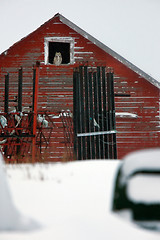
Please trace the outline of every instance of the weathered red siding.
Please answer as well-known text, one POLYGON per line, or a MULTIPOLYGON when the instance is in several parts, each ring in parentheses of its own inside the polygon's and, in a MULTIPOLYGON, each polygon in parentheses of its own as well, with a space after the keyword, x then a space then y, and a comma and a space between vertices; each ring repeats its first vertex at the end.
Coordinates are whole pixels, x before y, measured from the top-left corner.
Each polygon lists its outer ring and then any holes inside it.
MULTIPOLYGON (((60 111, 70 109, 72 112, 73 102, 73 88, 72 77, 74 65, 63 65, 57 66, 44 64, 44 37, 71 37, 75 40, 74 51, 75 65, 79 62, 87 62, 92 65, 101 64, 114 68, 115 76, 115 94, 128 94, 131 96, 125 97, 116 96, 116 112, 125 112, 137 114, 138 118, 117 118, 117 136, 118 158, 122 158, 127 153, 137 149, 159 146, 160 138, 158 131, 159 121, 159 89, 154 86, 146 80, 104 51, 72 29, 60 21, 58 17, 55 17, 42 26, 36 31, 32 33, 13 46, 0 56, 0 92, 0 107, 3 112, 4 86, 4 74, 10 72, 10 99, 13 99, 17 91, 18 70, 21 65, 23 68, 23 105, 27 106, 32 104, 32 67, 38 60, 40 63, 40 75, 39 84, 38 107, 38 111, 52 111, 57 117, 60 111)), ((65 149, 62 124, 60 118, 54 119, 56 126, 51 137, 51 142, 48 151, 50 156, 50 160, 55 161, 61 161, 65 153, 65 149)))

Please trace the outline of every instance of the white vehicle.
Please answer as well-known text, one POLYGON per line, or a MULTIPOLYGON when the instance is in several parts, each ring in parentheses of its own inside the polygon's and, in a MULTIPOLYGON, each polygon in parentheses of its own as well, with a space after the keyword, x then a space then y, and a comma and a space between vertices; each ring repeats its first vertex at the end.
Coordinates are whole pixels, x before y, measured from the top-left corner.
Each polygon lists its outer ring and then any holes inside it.
MULTIPOLYGON (((65 163, 33 164, 9 165, 5 166, 5 170, 0 172, 1 177, 5 179, 5 171, 7 174, 6 184, 1 184, 0 187, 3 194, 3 203, 0 198, 0 214, 0 227, 0 240, 40 240, 44 239, 51 240, 107 240, 117 240, 121 239, 126 240, 158 240, 160 237, 160 233, 156 231, 150 231, 136 225, 133 221, 131 222, 124 220, 112 211, 115 196, 114 191, 114 187, 117 174, 121 168, 122 161, 114 160, 90 160, 88 161, 77 161, 65 163), (12 196, 12 201, 5 201, 5 197, 9 198, 8 191, 12 196), (3 218, 7 221, 2 226, 3 218), (4 190, 7 186, 8 181, 8 190, 4 190)), ((129 195, 131 199, 139 200, 140 197, 133 187, 137 185, 132 178, 129 183, 131 191, 129 195), (134 197, 134 191, 137 193, 134 197)), ((128 173, 130 169, 125 161, 123 167, 124 171, 121 180, 122 185, 128 182, 128 173)), ((1 164, 1 170, 5 165, 1 164)), ((160 156, 160 151, 156 152, 160 156)), ((156 202, 158 196, 156 194, 156 202)))

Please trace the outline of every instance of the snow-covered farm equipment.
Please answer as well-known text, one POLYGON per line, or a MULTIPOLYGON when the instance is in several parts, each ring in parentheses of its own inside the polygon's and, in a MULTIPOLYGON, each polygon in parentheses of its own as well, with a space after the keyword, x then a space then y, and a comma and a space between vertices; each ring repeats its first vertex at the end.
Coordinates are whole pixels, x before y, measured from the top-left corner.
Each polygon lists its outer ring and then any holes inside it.
POLYGON ((1 150, 4 154, 5 158, 7 162, 33 162, 41 159, 40 155, 48 147, 52 131, 55 125, 51 116, 53 116, 47 112, 37 112, 38 92, 39 65, 33 68, 33 95, 32 106, 23 107, 22 102, 22 76, 23 70, 19 68, 18 79, 18 95, 13 98, 14 99, 9 100, 9 74, 5 74, 5 83, 4 106, 4 111, 0 111, 0 144, 1 150))

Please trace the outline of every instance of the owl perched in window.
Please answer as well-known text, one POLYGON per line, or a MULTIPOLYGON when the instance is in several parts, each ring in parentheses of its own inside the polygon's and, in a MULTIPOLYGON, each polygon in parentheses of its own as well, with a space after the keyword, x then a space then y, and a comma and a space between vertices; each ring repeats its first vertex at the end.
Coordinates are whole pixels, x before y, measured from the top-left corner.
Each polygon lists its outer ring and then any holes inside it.
POLYGON ((60 52, 56 52, 55 55, 53 62, 56 66, 59 66, 62 62, 62 56, 60 52))

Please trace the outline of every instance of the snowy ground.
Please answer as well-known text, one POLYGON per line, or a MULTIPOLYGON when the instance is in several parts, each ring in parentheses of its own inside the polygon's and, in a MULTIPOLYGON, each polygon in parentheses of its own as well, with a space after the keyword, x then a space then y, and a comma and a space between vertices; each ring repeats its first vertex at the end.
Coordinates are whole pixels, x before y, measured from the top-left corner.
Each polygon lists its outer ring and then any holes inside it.
MULTIPOLYGON (((114 177, 120 161, 102 161, 90 161, 66 163, 46 164, 24 165, 10 165, 5 167, 5 171, 7 175, 8 184, 16 207, 23 216, 31 218, 38 224, 36 230, 22 231, 0 231, 0 240, 40 240, 44 239, 67 240, 104 240, 102 239, 117 240, 121 239, 128 240, 158 240, 160 236, 158 233, 151 232, 140 229, 132 224, 122 220, 109 211, 111 203, 114 177)), ((0 215, 0 221, 3 221, 2 217, 0 215)), ((8 219, 13 216, 7 216, 8 219)), ((3 207, 5 208, 5 203, 3 207)))

